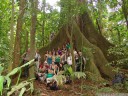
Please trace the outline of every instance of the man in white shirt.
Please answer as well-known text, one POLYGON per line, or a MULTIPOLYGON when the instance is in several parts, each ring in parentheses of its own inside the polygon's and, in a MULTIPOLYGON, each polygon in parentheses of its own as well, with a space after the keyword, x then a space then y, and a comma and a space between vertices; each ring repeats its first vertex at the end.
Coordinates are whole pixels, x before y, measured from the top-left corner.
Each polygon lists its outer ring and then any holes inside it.
POLYGON ((67 61, 68 65, 72 65, 72 57, 70 52, 69 55, 67 59, 67 61))

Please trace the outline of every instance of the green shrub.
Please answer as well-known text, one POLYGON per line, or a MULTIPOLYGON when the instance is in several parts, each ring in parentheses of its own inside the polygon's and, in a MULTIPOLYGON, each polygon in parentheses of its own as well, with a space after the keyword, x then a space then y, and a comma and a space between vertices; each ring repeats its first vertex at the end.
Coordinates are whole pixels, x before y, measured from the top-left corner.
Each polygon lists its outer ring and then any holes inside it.
POLYGON ((125 89, 128 90, 128 81, 125 81, 124 84, 125 89))
POLYGON ((31 64, 34 60, 32 60, 27 63, 19 67, 15 68, 10 72, 6 75, 3 76, 2 73, 4 70, 4 68, 1 64, 0 67, 0 91, 1 95, 0 93, 1 96, 3 91, 11 88, 11 90, 6 93, 7 95, 8 96, 12 95, 14 92, 21 90, 19 94, 19 96, 22 96, 26 90, 27 88, 25 87, 29 85, 29 91, 30 89, 32 93, 34 89, 33 90, 34 86, 33 88, 33 84, 30 79, 30 81, 24 81, 20 83, 19 82, 21 73, 21 69, 26 66, 31 64), (13 75, 15 75, 17 73, 20 72, 19 75, 18 80, 16 85, 12 86, 9 85, 11 85, 11 81, 12 81, 10 77, 13 75), (5 86, 6 87, 8 88, 4 88, 4 86, 5 81, 7 81, 7 86, 5 86))

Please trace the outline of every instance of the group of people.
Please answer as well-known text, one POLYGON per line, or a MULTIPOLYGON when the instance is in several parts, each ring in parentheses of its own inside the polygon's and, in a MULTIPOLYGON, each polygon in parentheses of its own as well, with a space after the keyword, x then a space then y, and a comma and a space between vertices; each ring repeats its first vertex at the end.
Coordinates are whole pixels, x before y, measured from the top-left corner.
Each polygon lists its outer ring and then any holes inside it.
MULTIPOLYGON (((36 68, 36 78, 37 76, 39 80, 42 81, 46 81, 47 85, 48 84, 53 81, 53 76, 59 74, 57 73, 64 70, 64 67, 63 66, 67 64, 67 65, 72 66, 73 62, 72 61, 72 57, 73 59, 70 48, 70 44, 69 43, 65 45, 64 44, 62 48, 57 47, 59 48, 57 50, 53 49, 52 51, 47 51, 45 55, 43 57, 44 61, 43 59, 43 63, 40 59, 39 61, 40 57, 38 53, 37 53, 35 57, 35 58, 39 57, 39 59, 37 59, 36 68)), ((85 58, 83 56, 81 51, 76 51, 74 48, 73 52, 74 50, 75 66, 75 71, 84 71, 85 66, 84 66, 86 62, 85 58)))
MULTIPOLYGON (((50 51, 47 51, 45 55, 43 56, 42 57, 43 57, 43 61, 41 60, 41 55, 39 54, 38 50, 36 50, 35 57, 35 74, 38 80, 39 79, 41 81, 46 81, 47 84, 51 84, 49 83, 53 81, 53 76, 59 74, 57 73, 64 70, 64 67, 63 66, 67 64, 67 65, 72 66, 73 62, 72 60, 73 58, 71 52, 71 47, 69 43, 68 42, 65 46, 64 44, 62 48, 57 47, 59 48, 56 50, 54 49, 50 51)), ((86 61, 82 54, 82 52, 80 50, 78 51, 74 49, 73 52, 75 60, 75 71, 84 71, 86 61)), ((28 63, 26 62, 30 61, 30 49, 28 49, 22 57, 23 61, 23 63, 28 63)), ((27 66, 24 68, 24 72, 23 72, 25 77, 28 77, 29 73, 29 66, 27 66)))

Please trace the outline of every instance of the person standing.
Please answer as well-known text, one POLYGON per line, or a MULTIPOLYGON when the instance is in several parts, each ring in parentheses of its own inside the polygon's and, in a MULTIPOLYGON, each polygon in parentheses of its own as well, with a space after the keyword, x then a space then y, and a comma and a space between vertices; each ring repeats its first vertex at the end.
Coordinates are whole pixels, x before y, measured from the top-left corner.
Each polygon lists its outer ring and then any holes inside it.
POLYGON ((72 56, 70 52, 67 58, 67 64, 71 66, 72 66, 72 56))
MULTIPOLYGON (((24 64, 25 64, 30 61, 30 48, 28 48, 28 50, 22 55, 23 63, 24 64)), ((25 67, 24 70, 23 76, 26 77, 28 77, 29 73, 29 65, 25 67)))
POLYGON ((79 58, 79 63, 78 63, 76 71, 82 71, 83 72, 85 68, 86 60, 81 51, 78 52, 79 55, 78 60, 79 58))
POLYGON ((49 53, 47 57, 47 62, 50 67, 52 63, 52 52, 50 50, 49 53))
POLYGON ((39 50, 36 50, 35 58, 36 68, 36 72, 38 72, 39 68, 40 61, 41 57, 39 53, 39 50))

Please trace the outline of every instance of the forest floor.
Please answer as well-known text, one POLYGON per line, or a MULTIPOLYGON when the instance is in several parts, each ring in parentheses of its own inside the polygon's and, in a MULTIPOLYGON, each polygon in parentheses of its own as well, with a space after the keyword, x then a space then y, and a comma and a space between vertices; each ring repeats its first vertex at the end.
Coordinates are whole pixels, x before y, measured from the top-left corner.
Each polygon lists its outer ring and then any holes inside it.
POLYGON ((55 91, 51 90, 45 86, 47 85, 42 83, 41 83, 38 81, 35 82, 35 86, 36 90, 35 92, 35 96, 82 96, 80 95, 85 96, 88 94, 90 96, 94 96, 95 94, 96 93, 92 90, 86 90, 84 89, 84 85, 92 86, 96 85, 91 82, 86 80, 83 80, 82 78, 82 83, 81 80, 75 80, 73 83, 69 84, 65 84, 61 86, 59 90, 55 91), (83 89, 82 87, 83 85, 83 89))
POLYGON ((109 86, 110 87, 102 86, 101 87, 101 83, 95 83, 91 81, 83 79, 79 80, 81 79, 77 80, 79 79, 75 80, 72 84, 64 84, 64 85, 60 87, 60 90, 54 91, 47 88, 45 84, 40 83, 39 81, 35 81, 34 86, 35 84, 35 91, 33 96, 102 96, 100 95, 95 95, 98 94, 98 92, 101 93, 111 92, 114 93, 117 91, 115 90, 109 86))

